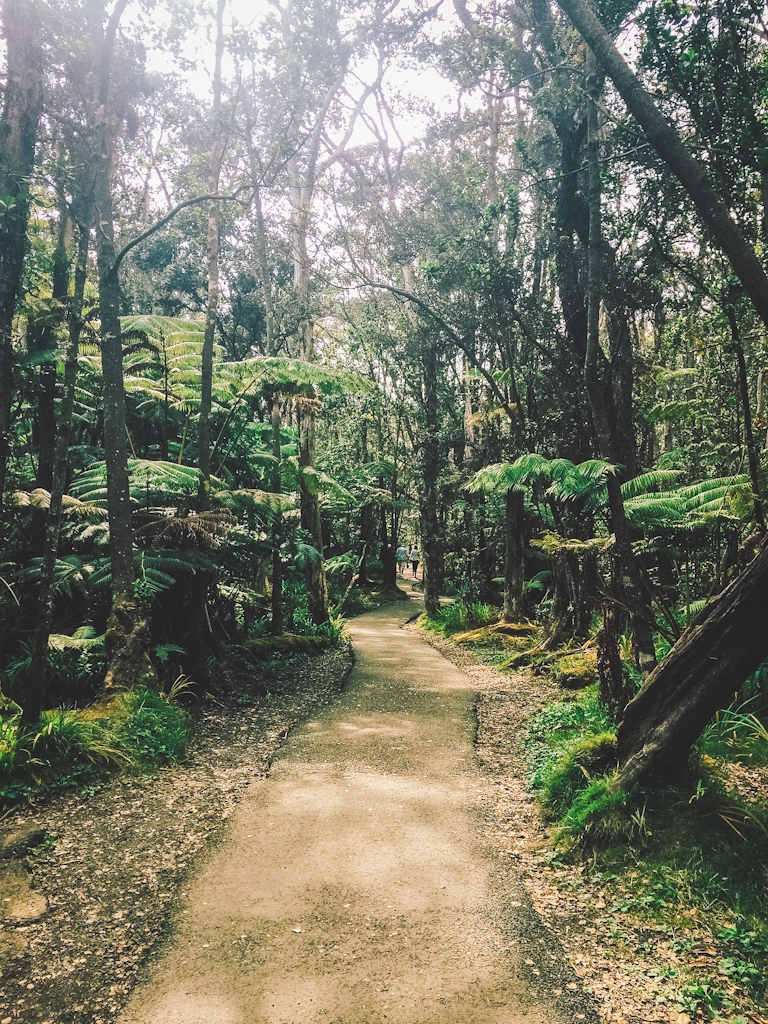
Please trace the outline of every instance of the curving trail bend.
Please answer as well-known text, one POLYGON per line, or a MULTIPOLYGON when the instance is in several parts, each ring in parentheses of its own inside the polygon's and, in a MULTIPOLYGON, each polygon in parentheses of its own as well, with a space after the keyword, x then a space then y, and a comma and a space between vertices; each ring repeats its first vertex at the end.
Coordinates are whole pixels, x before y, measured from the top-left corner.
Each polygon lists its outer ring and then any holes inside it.
POLYGON ((413 633, 400 628, 415 606, 411 603, 379 609, 351 623, 357 662, 345 690, 331 707, 290 735, 268 779, 254 783, 229 823, 223 839, 189 882, 172 931, 120 1017, 119 1024, 462 1024, 568 1024, 570 1020, 539 988, 531 989, 521 945, 503 911, 498 863, 481 841, 476 803, 484 782, 473 752, 474 718, 472 680, 413 633))

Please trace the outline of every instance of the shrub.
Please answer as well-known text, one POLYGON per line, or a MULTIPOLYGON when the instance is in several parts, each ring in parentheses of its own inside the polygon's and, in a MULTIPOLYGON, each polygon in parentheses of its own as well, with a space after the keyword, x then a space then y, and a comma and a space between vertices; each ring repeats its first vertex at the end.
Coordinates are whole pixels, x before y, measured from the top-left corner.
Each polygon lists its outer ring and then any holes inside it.
POLYGON ((187 717, 177 705, 150 688, 141 688, 127 694, 124 699, 127 716, 118 723, 116 733, 121 747, 140 764, 146 767, 165 765, 181 759, 185 755, 190 739, 190 731, 187 717))

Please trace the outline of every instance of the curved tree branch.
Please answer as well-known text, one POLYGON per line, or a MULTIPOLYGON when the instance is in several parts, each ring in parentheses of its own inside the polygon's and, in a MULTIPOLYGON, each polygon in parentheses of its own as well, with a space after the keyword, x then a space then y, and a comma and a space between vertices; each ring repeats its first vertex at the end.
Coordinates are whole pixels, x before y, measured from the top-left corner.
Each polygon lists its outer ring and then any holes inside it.
POLYGON ((130 251, 166 225, 180 212, 186 208, 209 201, 239 201, 239 197, 242 192, 248 190, 251 186, 246 184, 231 195, 207 194, 186 200, 180 203, 153 225, 130 242, 120 250, 109 273, 111 277, 116 275, 123 260, 130 251))

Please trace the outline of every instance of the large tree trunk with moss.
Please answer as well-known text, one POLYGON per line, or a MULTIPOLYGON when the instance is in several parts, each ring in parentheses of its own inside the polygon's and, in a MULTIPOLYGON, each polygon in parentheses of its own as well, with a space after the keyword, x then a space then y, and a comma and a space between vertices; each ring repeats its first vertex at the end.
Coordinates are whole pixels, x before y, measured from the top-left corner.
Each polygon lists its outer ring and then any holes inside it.
POLYGON ((7 207, 0 221, 0 504, 4 493, 10 445, 13 379, 12 324, 26 248, 26 231, 29 213, 29 183, 33 169, 38 126, 43 104, 42 75, 43 56, 40 29, 40 13, 34 0, 5 0, 2 12, 3 33, 6 41, 6 85, 0 125, 0 195, 7 207))
POLYGON ((524 562, 524 540, 523 535, 524 513, 524 491, 520 488, 512 487, 506 493, 505 541, 505 581, 502 620, 508 622, 514 622, 519 620, 523 612, 524 562))
POLYGON ((626 787, 646 783, 654 774, 685 759, 692 746, 716 711, 727 705, 747 678, 768 656, 768 547, 764 547, 748 566, 708 607, 696 622, 687 629, 666 657, 649 676, 640 692, 627 706, 617 734, 620 763, 619 785, 626 787))
POLYGON ((132 511, 129 484, 121 328, 119 314, 119 284, 115 261, 113 205, 111 172, 113 127, 109 110, 111 66, 117 28, 127 0, 118 0, 105 29, 102 24, 103 6, 95 1, 91 6, 91 30, 94 65, 98 70, 93 160, 95 228, 97 259, 104 414, 104 434, 110 550, 112 605, 106 633, 107 665, 105 689, 123 689, 143 684, 156 684, 156 676, 149 657, 149 628, 134 594, 135 576, 133 548, 132 511))

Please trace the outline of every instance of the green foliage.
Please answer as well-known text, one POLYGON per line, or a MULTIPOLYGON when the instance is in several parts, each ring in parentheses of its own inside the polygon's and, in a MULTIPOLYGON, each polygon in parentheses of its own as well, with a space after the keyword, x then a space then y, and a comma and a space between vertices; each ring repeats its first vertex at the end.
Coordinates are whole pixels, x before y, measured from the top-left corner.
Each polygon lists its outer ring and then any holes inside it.
POLYGON ((574 741, 566 746, 559 760, 547 768, 542 778, 541 797, 543 805, 555 818, 564 820, 576 805, 577 800, 589 787, 595 775, 602 775, 616 763, 616 738, 614 733, 603 732, 574 741))
POLYGON ((125 696, 126 716, 118 725, 116 732, 122 747, 130 752, 135 761, 142 767, 163 766, 183 758, 190 742, 190 727, 186 714, 174 703, 152 689, 140 688, 125 696))
POLYGON ((597 687, 592 687, 574 698, 547 705, 531 718, 528 725, 525 745, 528 781, 534 790, 541 790, 550 771, 574 748, 588 738, 610 733, 611 725, 599 703, 597 687))
POLYGON ((433 632, 445 636, 450 636, 456 633, 498 621, 500 611, 497 607, 480 602, 468 604, 458 601, 442 607, 436 615, 432 616, 422 615, 419 621, 420 627, 429 632, 433 632))
POLYGON ((133 691, 115 700, 103 717, 93 717, 87 712, 64 708, 43 712, 35 726, 23 725, 19 714, 0 717, 0 807, 52 791, 92 784, 109 772, 137 767, 143 770, 171 763, 185 756, 191 737, 189 718, 177 703, 178 694, 188 685, 182 676, 167 695, 146 689, 133 691))

